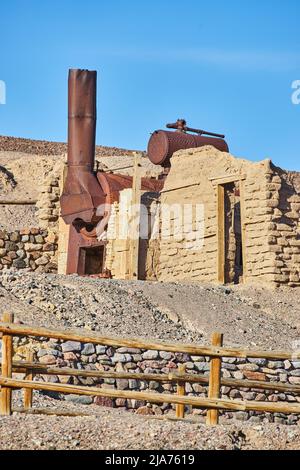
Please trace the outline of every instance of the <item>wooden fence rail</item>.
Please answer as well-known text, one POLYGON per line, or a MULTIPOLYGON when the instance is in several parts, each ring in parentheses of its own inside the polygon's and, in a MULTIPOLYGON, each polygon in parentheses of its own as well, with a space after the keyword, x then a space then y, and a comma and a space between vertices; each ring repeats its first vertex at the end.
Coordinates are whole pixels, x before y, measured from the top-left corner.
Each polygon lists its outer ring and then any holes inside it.
POLYGON ((194 344, 172 343, 157 341, 148 341, 140 339, 127 339, 115 337, 100 336, 91 332, 82 334, 77 331, 69 330, 59 330, 41 327, 35 327, 17 324, 8 323, 3 321, 0 325, 0 333, 8 335, 41 337, 65 340, 70 340, 85 343, 90 343, 118 347, 123 347, 185 353, 197 356, 221 357, 249 358, 280 359, 295 360, 300 359, 300 351, 296 352, 269 350, 249 350, 238 348, 230 348, 211 346, 210 347, 198 346, 194 344))
MULTIPOLYGON (((27 374, 30 369, 35 376, 39 374, 48 375, 77 376, 85 378, 89 377, 107 379, 135 379, 143 381, 172 382, 176 383, 180 381, 187 383, 197 383, 205 385, 209 385, 209 377, 202 374, 191 374, 175 372, 171 372, 167 374, 153 373, 119 372, 102 371, 92 370, 86 370, 67 367, 62 368, 38 363, 22 361, 13 361, 13 372, 27 374)), ((221 386, 225 386, 233 388, 241 388, 267 390, 275 390, 287 393, 300 393, 300 385, 285 384, 276 382, 270 382, 250 380, 245 379, 241 380, 228 378, 221 378, 221 386)))
POLYGON ((0 325, 0 331, 2 335, 2 358, 0 382, 1 390, 0 413, 7 416, 12 412, 11 397, 12 389, 24 389, 24 411, 30 411, 32 404, 32 390, 40 390, 91 396, 143 400, 153 403, 168 403, 176 405, 176 418, 184 418, 186 405, 207 409, 207 424, 214 425, 219 422, 219 410, 275 412, 280 413, 300 413, 300 403, 245 401, 225 399, 220 399, 220 389, 222 385, 232 387, 272 390, 294 393, 300 393, 300 386, 272 382, 228 379, 221 377, 221 367, 222 357, 281 359, 291 359, 295 360, 298 356, 291 352, 283 351, 267 351, 249 350, 234 348, 229 349, 222 346, 222 335, 215 333, 212 338, 212 347, 205 347, 189 344, 170 343, 100 336, 92 333, 86 334, 81 334, 76 331, 58 330, 14 324, 12 315, 5 314, 0 325), (23 336, 51 338, 119 347, 125 347, 185 353, 197 356, 207 356, 211 358, 209 377, 202 374, 186 374, 184 365, 180 365, 177 371, 166 374, 154 374, 127 372, 119 372, 84 370, 72 368, 62 368, 33 362, 33 352, 27 352, 26 361, 13 361, 12 340, 14 336, 23 336), (126 379, 130 378, 147 381, 153 380, 161 382, 173 382, 177 384, 177 394, 102 389, 77 385, 70 385, 33 381, 33 377, 38 374, 49 375, 67 375, 84 377, 126 379), (199 383, 208 385, 208 398, 185 396, 185 383, 199 383), (12 372, 25 373, 25 380, 17 379, 12 377, 12 372))
POLYGON ((242 411, 261 411, 275 413, 300 413, 300 403, 294 404, 283 402, 256 402, 225 399, 214 399, 185 396, 180 396, 176 394, 155 393, 134 391, 130 391, 107 389, 102 389, 95 387, 90 387, 75 385, 56 384, 34 381, 19 380, 17 379, 0 377, 0 385, 4 387, 15 388, 15 389, 28 388, 35 390, 40 390, 57 392, 61 393, 114 398, 122 398, 138 400, 143 400, 154 403, 165 403, 189 405, 196 407, 212 409, 242 411))

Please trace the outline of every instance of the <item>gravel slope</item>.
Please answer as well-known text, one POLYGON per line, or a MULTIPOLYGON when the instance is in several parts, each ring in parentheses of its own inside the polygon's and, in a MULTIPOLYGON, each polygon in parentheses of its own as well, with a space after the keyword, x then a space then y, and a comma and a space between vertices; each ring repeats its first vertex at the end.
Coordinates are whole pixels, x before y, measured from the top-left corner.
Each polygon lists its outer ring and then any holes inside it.
POLYGON ((0 449, 46 450, 77 449, 109 450, 120 449, 128 450, 139 449, 160 449, 209 450, 218 449, 222 450, 277 449, 300 449, 300 426, 285 426, 272 424, 254 425, 238 423, 208 427, 200 421, 190 422, 164 420, 146 417, 115 409, 93 406, 75 405, 65 402, 61 405, 53 404, 54 399, 38 399, 40 403, 47 401, 48 407, 55 406, 64 412, 80 411, 87 415, 76 417, 14 414, 10 417, 0 417, 0 449))
POLYGON ((38 275, 30 273, 24 274, 17 271, 13 274, 0 274, 0 297, 3 301, 0 307, 0 313, 8 309, 14 312, 18 319, 26 323, 56 327, 83 328, 108 335, 164 339, 169 340, 178 340, 188 342, 201 340, 201 335, 184 328, 180 321, 173 321, 157 306, 149 299, 144 296, 138 286, 143 283, 134 283, 118 281, 83 278, 76 276, 38 275))
MULTIPOLYGON (((269 291, 241 286, 229 288, 191 284, 136 282, 94 279, 75 276, 64 276, 3 271, 0 275, 0 315, 5 311, 13 311, 19 320, 31 324, 61 327, 83 328, 117 336, 138 337, 187 342, 208 343, 211 332, 217 330, 225 332, 225 344, 240 344, 245 347, 257 345, 267 348, 287 348, 299 335, 299 318, 298 295, 296 290, 269 291)), ((231 422, 212 428, 205 427, 202 417, 195 416, 196 421, 175 422, 94 405, 85 406, 64 401, 58 401, 35 391, 34 396, 34 406, 56 408, 66 412, 79 411, 88 416, 80 417, 32 415, 15 414, 10 417, 0 417, 0 449, 204 449, 300 449, 300 427, 265 423, 261 424, 231 422)), ((15 405, 21 405, 20 392, 15 393, 15 405)))
POLYGON ((270 291, 239 286, 227 288, 208 285, 148 282, 92 279, 75 276, 65 276, 19 272, 0 273, 0 313, 9 308, 23 322, 50 326, 80 328, 95 330, 108 335, 130 336, 190 342, 208 343, 212 332, 218 330, 225 334, 225 344, 252 347, 260 346, 266 349, 282 348, 289 349, 300 336, 298 295, 296 290, 270 291))
MULTIPOLYGON (((0 150, 8 152, 21 152, 38 156, 39 155, 55 155, 62 154, 67 152, 67 143, 49 141, 37 140, 7 136, 0 136, 0 150)), ((109 156, 117 154, 121 155, 125 155, 132 154, 133 150, 127 150, 114 147, 99 146, 99 145, 95 148, 97 156, 109 156)))

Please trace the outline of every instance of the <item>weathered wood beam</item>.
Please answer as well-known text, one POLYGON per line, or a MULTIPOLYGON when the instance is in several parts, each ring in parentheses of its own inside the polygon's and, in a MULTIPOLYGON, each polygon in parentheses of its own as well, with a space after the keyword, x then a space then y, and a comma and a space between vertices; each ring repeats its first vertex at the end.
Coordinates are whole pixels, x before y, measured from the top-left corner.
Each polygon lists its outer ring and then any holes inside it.
POLYGON ((18 336, 49 337, 48 338, 77 341, 83 343, 89 343, 119 347, 124 347, 144 349, 173 352, 182 352, 197 356, 224 357, 249 358, 281 359, 296 360, 300 358, 300 352, 292 351, 269 350, 271 351, 255 349, 257 350, 247 350, 240 348, 214 347, 212 346, 198 346, 194 344, 174 343, 170 343, 159 341, 149 341, 141 339, 128 339, 113 337, 101 336, 95 333, 80 334, 72 330, 59 330, 42 327, 33 327, 20 324, 14 324, 3 322, 0 325, 0 332, 7 334, 12 334, 18 336))
POLYGON ((190 405, 195 407, 212 409, 218 409, 238 411, 255 411, 287 413, 288 414, 295 413, 300 414, 300 403, 294 404, 283 402, 255 402, 224 399, 214 399, 167 394, 159 393, 155 393, 101 389, 96 387, 90 387, 49 383, 43 382, 20 380, 9 378, 5 378, 1 376, 0 383, 1 387, 28 388, 35 390, 53 391, 55 392, 91 396, 96 396, 114 398, 121 398, 143 400, 154 403, 166 403, 190 405))

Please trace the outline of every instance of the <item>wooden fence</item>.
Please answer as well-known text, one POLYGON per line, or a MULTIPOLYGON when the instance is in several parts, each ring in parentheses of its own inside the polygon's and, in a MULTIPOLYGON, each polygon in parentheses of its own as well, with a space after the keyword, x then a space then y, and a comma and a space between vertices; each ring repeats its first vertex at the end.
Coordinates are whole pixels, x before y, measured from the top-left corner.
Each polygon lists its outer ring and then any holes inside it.
POLYGON ((167 403, 176 405, 176 418, 184 418, 186 405, 207 409, 206 423, 212 426, 219 423, 219 410, 254 411, 277 413, 300 413, 300 403, 247 401, 224 399, 220 399, 221 386, 267 390, 275 390, 292 393, 300 393, 300 386, 280 383, 250 380, 239 380, 221 377, 222 357, 280 359, 295 360, 299 358, 294 352, 277 351, 250 350, 235 348, 226 348, 222 346, 223 340, 222 335, 218 333, 213 334, 211 347, 206 347, 193 344, 171 343, 101 336, 91 332, 80 334, 76 331, 66 330, 57 330, 46 328, 14 324, 13 314, 5 314, 0 325, 0 333, 2 333, 2 358, 0 382, 1 389, 0 414, 5 415, 10 415, 12 411, 11 397, 13 389, 24 389, 24 411, 31 411, 33 390, 50 391, 68 394, 68 393, 81 395, 142 400, 152 403, 167 403), (203 374, 187 374, 183 364, 179 365, 178 370, 167 374, 81 370, 72 368, 48 366, 44 364, 33 362, 33 353, 29 350, 25 361, 13 361, 13 336, 40 337, 119 347, 124 347, 192 354, 194 356, 205 356, 210 357, 210 372, 208 377, 203 374), (99 388, 34 381, 33 377, 38 374, 49 375, 66 375, 84 377, 123 379, 133 379, 171 383, 177 383, 177 394, 147 392, 104 389, 99 388), (208 398, 185 396, 185 383, 198 383, 208 385, 208 398), (25 374, 24 380, 13 378, 13 372, 25 374))

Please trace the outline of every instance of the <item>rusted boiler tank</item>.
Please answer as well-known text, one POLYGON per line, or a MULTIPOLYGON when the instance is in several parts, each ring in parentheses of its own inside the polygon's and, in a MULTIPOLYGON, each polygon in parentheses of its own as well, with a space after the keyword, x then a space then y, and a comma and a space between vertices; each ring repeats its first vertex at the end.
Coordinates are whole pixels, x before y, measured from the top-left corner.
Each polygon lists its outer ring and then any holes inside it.
MULTIPOLYGON (((110 214, 111 204, 119 200, 120 191, 132 187, 132 177, 125 175, 100 172, 94 171, 95 157, 96 111, 96 83, 97 75, 95 71, 75 69, 69 71, 68 90, 68 157, 67 172, 63 190, 60 200, 62 217, 66 224, 70 225, 70 229, 67 262, 67 274, 76 273, 82 275, 94 274, 105 275, 105 254, 106 240, 101 238, 106 229, 110 214)), ((156 192, 161 188, 161 181, 150 178, 142 178, 142 190, 156 192)))
POLYGON ((210 145, 221 151, 227 152, 229 151, 227 143, 224 139, 225 135, 208 132, 200 129, 187 128, 185 119, 178 119, 176 123, 171 124, 167 124, 166 128, 172 128, 177 130, 175 131, 157 130, 153 132, 149 140, 147 153, 150 160, 153 164, 162 166, 166 168, 171 166, 171 158, 174 153, 179 150, 200 147, 210 145))

